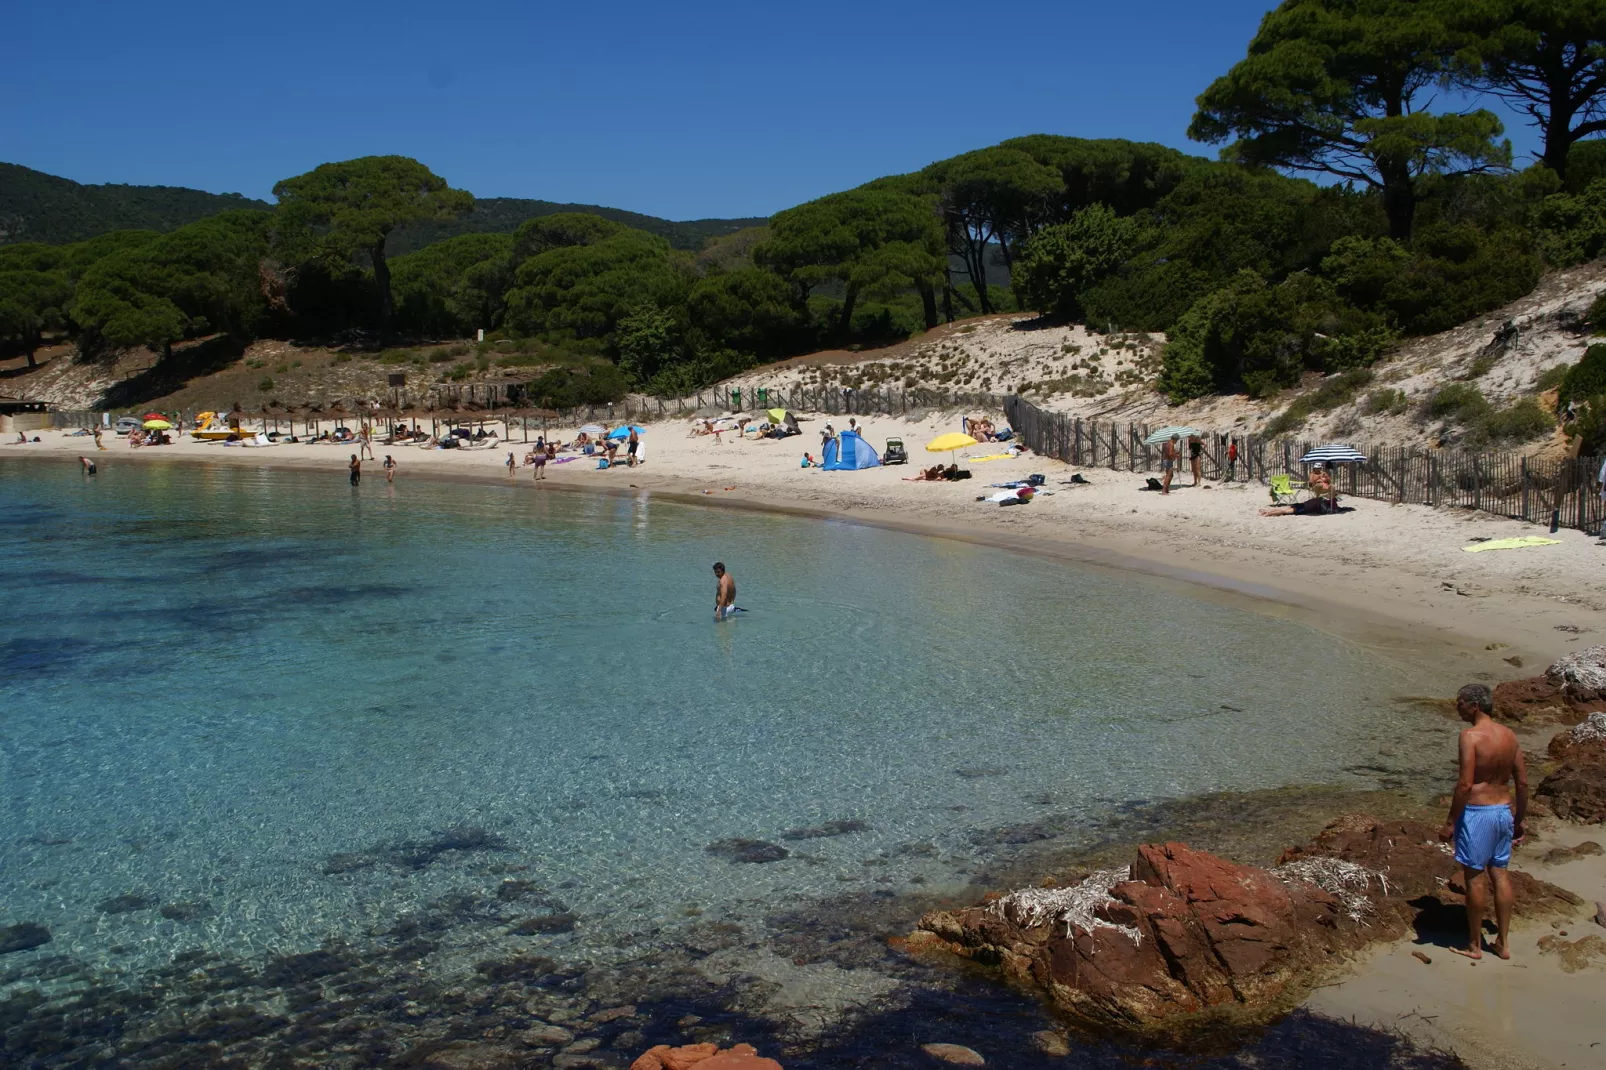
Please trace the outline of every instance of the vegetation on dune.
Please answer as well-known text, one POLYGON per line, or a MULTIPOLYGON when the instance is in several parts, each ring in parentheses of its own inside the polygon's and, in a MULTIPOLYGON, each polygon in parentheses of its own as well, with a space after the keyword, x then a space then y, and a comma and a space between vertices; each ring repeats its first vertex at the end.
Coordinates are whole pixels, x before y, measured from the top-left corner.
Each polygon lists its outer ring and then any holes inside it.
MULTIPOLYGON (((1032 134, 790 207, 769 219, 676 224, 601 208, 471 198, 406 157, 372 157, 324 165, 278 185, 274 212, 230 212, 179 227, 117 232, 70 245, 0 244, 0 344, 29 353, 53 330, 78 337, 86 353, 136 343, 160 347, 205 333, 392 342, 491 335, 490 350, 387 349, 381 361, 417 365, 460 380, 501 368, 539 377, 541 397, 598 399, 631 388, 681 393, 756 364, 823 347, 881 345, 965 315, 1024 308, 1105 331, 1166 331, 1159 386, 1176 402, 1223 390, 1270 397, 1319 372, 1323 382, 1277 418, 1283 430, 1356 397, 1370 384, 1368 369, 1399 339, 1447 329, 1530 292, 1545 268, 1580 263, 1606 249, 1606 4, 1594 0, 1286 0, 1264 18, 1244 57, 1202 92, 1189 134, 1222 150, 1216 161, 1153 144, 1032 134), (1542 133, 1543 159, 1516 171, 1500 120, 1483 103, 1509 102, 1542 133), (1475 98, 1461 111, 1443 105, 1447 85, 1475 98)), ((1429 403, 1464 432, 1507 441, 1539 433, 1538 405, 1495 410, 1467 383, 1429 403)), ((1371 414, 1402 412, 1399 390, 1373 389, 1362 405, 1371 414)), ((1606 391, 1578 370, 1558 385, 1584 403, 1606 391)))

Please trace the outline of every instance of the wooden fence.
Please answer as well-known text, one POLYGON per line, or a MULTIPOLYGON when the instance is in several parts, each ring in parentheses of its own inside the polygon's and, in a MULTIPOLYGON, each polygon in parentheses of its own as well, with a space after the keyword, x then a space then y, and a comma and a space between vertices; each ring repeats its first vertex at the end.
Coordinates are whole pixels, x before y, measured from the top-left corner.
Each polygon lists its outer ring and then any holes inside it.
MULTIPOLYGON (((1368 456, 1368 462, 1338 466, 1336 485, 1340 494, 1398 503, 1405 502, 1470 509, 1535 523, 1599 533, 1606 515, 1595 478, 1603 459, 1598 457, 1543 461, 1514 453, 1458 449, 1428 450, 1411 447, 1355 447, 1368 456)), ((1015 395, 1004 399, 1004 412, 1023 443, 1035 452, 1077 465, 1147 473, 1159 470, 1160 447, 1143 444, 1152 429, 1148 424, 1089 421, 1044 411, 1015 395)), ((1321 442, 1238 435, 1238 459, 1230 468, 1226 457, 1232 437, 1221 433, 1204 434, 1203 475, 1209 479, 1266 482, 1269 476, 1287 474, 1303 480, 1308 470, 1298 459, 1321 442)))

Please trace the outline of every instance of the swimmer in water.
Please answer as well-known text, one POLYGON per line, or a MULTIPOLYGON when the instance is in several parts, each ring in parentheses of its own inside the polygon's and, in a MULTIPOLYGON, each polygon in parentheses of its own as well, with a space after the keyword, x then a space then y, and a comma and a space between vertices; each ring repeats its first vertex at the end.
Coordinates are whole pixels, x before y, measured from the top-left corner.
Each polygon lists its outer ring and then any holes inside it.
POLYGON ((736 586, 733 578, 726 572, 725 565, 721 562, 716 562, 713 566, 713 571, 716 577, 716 605, 714 619, 718 621, 728 618, 737 608, 734 604, 736 593, 736 586))

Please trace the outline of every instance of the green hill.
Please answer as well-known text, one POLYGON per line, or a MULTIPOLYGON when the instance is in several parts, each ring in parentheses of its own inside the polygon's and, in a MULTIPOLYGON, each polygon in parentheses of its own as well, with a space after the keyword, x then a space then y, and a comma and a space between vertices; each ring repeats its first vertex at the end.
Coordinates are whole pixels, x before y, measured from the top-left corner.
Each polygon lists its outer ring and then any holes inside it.
MULTIPOLYGON (((86 185, 14 164, 0 163, 0 243, 25 242, 60 244, 82 240, 118 229, 143 229, 164 232, 229 209, 242 208, 272 209, 272 204, 235 194, 217 194, 177 186, 86 185)), ((441 239, 474 232, 511 233, 528 218, 564 212, 583 212, 598 215, 666 238, 675 248, 699 250, 707 238, 724 236, 747 227, 764 225, 765 219, 710 219, 678 222, 613 208, 514 198, 477 199, 474 211, 461 219, 420 224, 396 232, 389 245, 393 254, 409 252, 441 239)))
POLYGON ((164 232, 227 210, 241 208, 272 208, 267 203, 235 194, 217 194, 181 187, 121 185, 86 185, 14 164, 0 163, 0 244, 25 241, 58 244, 79 241, 118 229, 144 229, 164 232))
POLYGON ((524 220, 557 213, 578 212, 592 214, 663 237, 674 247, 694 251, 701 249, 706 239, 728 235, 745 228, 765 225, 765 218, 709 219, 678 222, 619 209, 583 204, 569 204, 518 198, 476 198, 473 212, 459 219, 423 223, 401 229, 392 237, 388 247, 397 254, 412 251, 442 239, 475 232, 512 233, 524 220))

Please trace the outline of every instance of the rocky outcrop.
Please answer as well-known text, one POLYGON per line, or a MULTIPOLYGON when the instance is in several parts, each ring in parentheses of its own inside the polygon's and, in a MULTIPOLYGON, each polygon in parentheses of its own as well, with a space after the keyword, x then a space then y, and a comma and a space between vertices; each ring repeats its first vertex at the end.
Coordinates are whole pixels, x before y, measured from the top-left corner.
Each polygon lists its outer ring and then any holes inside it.
POLYGON ((1606 645, 1597 645, 1574 652, 1556 661, 1542 675, 1497 684, 1493 691, 1495 718, 1510 723, 1553 723, 1576 724, 1592 713, 1606 712, 1606 645))
POLYGON ((1606 713, 1592 713, 1585 721, 1555 736, 1549 746, 1549 755, 1562 764, 1542 780, 1535 793, 1561 818, 1591 823, 1606 822, 1606 713))
POLYGON ((651 1048, 632 1063, 629 1070, 689 1070, 694 1066, 699 1070, 782 1070, 781 1065, 772 1059, 760 1057, 751 1045, 741 1044, 722 1050, 712 1042, 674 1047, 662 1045, 651 1048))
MULTIPOLYGON (((1090 874, 1065 886, 1028 889, 989 899, 973 909, 928 913, 904 946, 912 952, 947 952, 998 970, 1013 985, 1042 994, 1081 1026, 1137 1038, 1179 1040, 1228 1027, 1257 1025, 1283 1012, 1350 953, 1371 941, 1402 936, 1422 909, 1460 904, 1459 870, 1428 824, 1348 817, 1331 824, 1312 844, 1288 850, 1273 869, 1241 865, 1179 843, 1142 846, 1128 869, 1090 874)), ((1515 871, 1520 910, 1531 912, 1575 897, 1515 871)))

